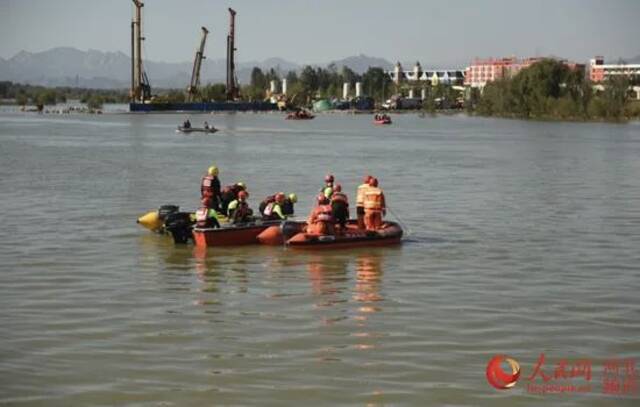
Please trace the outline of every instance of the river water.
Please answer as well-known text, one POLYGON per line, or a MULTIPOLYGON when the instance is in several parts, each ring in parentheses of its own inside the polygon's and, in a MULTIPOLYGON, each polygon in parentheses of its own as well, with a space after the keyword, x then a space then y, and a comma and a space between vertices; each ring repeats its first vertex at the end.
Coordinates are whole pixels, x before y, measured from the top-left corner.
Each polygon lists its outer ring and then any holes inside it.
POLYGON ((207 120, 222 130, 214 135, 180 135, 173 131, 184 115, 166 114, 44 115, 0 112, 0 309, 0 405, 76 405, 191 406, 214 405, 449 405, 453 406, 598 405, 638 405, 640 394, 623 384, 639 380, 621 366, 618 392, 608 384, 612 363, 637 362, 640 347, 640 125, 549 123, 448 116, 393 115, 393 126, 374 127, 369 115, 321 115, 311 121, 285 121, 280 114, 191 115, 194 126, 207 120), (136 217, 169 202, 193 210, 198 202, 200 176, 212 162, 219 166, 223 185, 243 180, 249 187, 252 207, 273 191, 296 192, 300 198, 296 213, 307 214, 327 172, 332 172, 351 196, 365 172, 378 176, 391 210, 402 222, 408 235, 400 247, 301 253, 276 246, 195 250, 193 246, 175 246, 169 238, 153 234, 135 224, 136 217), (495 354, 506 354, 521 363, 520 381, 511 390, 496 390, 487 383, 485 366, 495 354), (546 383, 534 370, 541 354, 546 357, 541 369, 551 384, 590 385, 589 391, 533 395, 528 386, 546 383), (564 360, 572 367, 590 365, 592 375, 553 376, 564 360))

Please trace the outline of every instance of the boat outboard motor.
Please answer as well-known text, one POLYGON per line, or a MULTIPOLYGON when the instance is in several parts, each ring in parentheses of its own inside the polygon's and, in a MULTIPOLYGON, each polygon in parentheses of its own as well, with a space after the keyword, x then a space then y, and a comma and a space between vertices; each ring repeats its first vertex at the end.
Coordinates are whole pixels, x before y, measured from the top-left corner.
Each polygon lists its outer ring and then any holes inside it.
POLYGON ((164 226, 166 231, 170 232, 176 244, 182 244, 187 243, 189 239, 192 239, 192 235, 193 223, 191 219, 191 214, 187 212, 174 212, 167 215, 164 222, 164 226))
POLYGON ((167 216, 171 214, 176 213, 179 211, 179 206, 173 205, 164 205, 159 208, 158 213, 160 219, 162 220, 166 220, 167 216))

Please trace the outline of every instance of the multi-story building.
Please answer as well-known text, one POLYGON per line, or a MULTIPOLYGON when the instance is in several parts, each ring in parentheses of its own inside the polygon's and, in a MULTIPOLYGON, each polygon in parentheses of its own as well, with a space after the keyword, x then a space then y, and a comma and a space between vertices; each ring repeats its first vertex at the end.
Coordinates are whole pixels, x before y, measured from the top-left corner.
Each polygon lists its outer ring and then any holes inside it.
MULTIPOLYGON (((488 59, 477 59, 473 61, 472 65, 465 69, 464 84, 471 87, 477 87, 482 88, 489 82, 505 78, 510 78, 514 76, 523 69, 528 67, 537 62, 541 61, 544 58, 534 57, 519 59, 515 57, 508 57, 497 59, 492 58, 488 59)), ((562 62, 571 69, 579 69, 584 70, 584 64, 579 64, 563 60, 562 62)))
POLYGON ((589 77, 592 82, 599 83, 611 77, 620 76, 624 76, 640 78, 640 64, 604 64, 604 57, 600 56, 590 59, 589 70, 589 77))
POLYGON ((412 70, 403 70, 401 64, 398 62, 392 71, 388 71, 387 73, 394 83, 399 84, 405 81, 410 83, 435 85, 439 84, 450 85, 463 85, 464 81, 464 71, 459 69, 429 69, 423 70, 419 62, 416 62, 412 70))

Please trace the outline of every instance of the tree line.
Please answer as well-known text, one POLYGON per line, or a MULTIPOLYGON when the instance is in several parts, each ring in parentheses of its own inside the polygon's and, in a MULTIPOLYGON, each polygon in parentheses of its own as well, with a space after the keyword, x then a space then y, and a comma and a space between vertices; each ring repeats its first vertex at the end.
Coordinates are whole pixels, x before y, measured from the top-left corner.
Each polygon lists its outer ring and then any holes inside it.
POLYGON ((67 87, 61 87, 49 88, 42 86, 15 83, 8 81, 0 81, 0 99, 11 100, 18 105, 54 105, 58 103, 65 103, 69 100, 77 100, 88 105, 92 108, 99 108, 105 103, 128 103, 128 90, 114 89, 90 89, 67 87))
POLYGON ((629 87, 636 82, 624 76, 613 77, 604 82, 602 90, 594 88, 593 83, 586 78, 583 71, 570 68, 562 62, 551 59, 546 59, 523 69, 511 78, 505 78, 488 83, 481 92, 477 89, 471 89, 467 102, 468 111, 485 116, 497 116, 530 119, 597 120, 609 120, 616 121, 634 117, 640 117, 640 104, 632 100, 629 87))

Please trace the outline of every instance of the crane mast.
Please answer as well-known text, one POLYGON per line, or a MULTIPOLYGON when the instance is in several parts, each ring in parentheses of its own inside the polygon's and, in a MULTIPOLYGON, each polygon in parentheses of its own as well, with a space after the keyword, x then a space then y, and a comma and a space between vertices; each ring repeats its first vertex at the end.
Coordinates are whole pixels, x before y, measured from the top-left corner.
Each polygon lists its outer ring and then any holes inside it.
POLYGON ((145 4, 139 0, 132 0, 136 8, 135 17, 131 25, 131 45, 132 49, 131 84, 130 96, 133 101, 143 102, 151 97, 151 89, 146 74, 143 69, 142 62, 142 41, 145 39, 142 35, 142 8, 145 4))
POLYGON ((230 14, 230 26, 229 33, 227 37, 227 70, 226 93, 227 100, 235 100, 238 96, 237 83, 235 76, 235 69, 234 54, 237 49, 235 47, 235 19, 236 11, 230 8, 228 10, 230 14))
POLYGON ((196 53, 192 72, 191 81, 189 86, 187 90, 188 94, 188 101, 192 102, 197 94, 200 81, 200 72, 202 60, 205 59, 204 52, 206 40, 207 36, 209 32, 205 27, 201 27, 202 31, 202 36, 199 48, 196 53))

